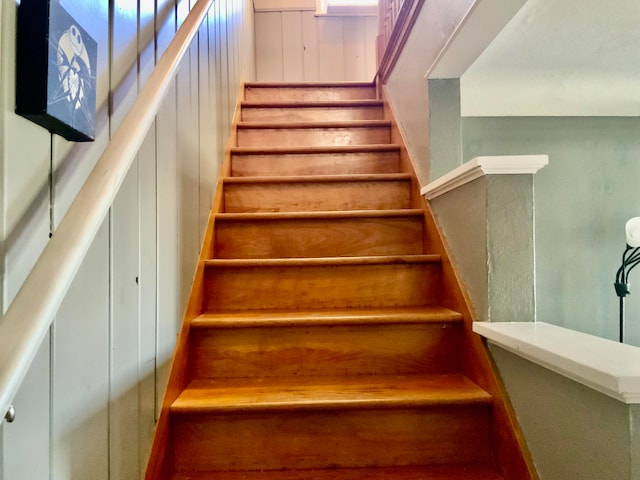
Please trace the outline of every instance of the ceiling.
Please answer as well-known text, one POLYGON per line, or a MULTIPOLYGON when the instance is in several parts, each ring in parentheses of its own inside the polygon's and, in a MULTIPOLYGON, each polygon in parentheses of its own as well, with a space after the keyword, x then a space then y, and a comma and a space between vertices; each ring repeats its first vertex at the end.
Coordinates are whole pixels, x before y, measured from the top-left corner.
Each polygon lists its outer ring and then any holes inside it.
POLYGON ((461 77, 463 115, 640 115, 640 0, 528 0, 492 42, 461 77))

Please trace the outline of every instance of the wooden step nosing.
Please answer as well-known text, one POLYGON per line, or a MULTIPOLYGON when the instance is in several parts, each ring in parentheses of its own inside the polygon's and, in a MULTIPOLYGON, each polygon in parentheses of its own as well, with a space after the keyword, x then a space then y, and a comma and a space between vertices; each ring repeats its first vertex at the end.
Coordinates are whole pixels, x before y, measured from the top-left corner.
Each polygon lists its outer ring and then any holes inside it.
POLYGON ((388 144, 383 144, 346 145, 342 146, 330 146, 326 145, 318 146, 299 146, 277 147, 265 147, 261 146, 255 147, 241 147, 235 146, 230 148, 231 155, 284 155, 289 154, 293 155, 314 154, 318 155, 325 154, 329 155, 336 154, 350 154, 373 153, 399 153, 401 149, 400 145, 396 144, 388 144))
POLYGON ((375 83, 370 82, 352 81, 319 81, 317 82, 246 82, 244 86, 247 88, 280 88, 284 89, 293 88, 307 89, 324 88, 375 88, 375 83))
POLYGON ((357 467, 284 470, 263 470, 212 472, 201 472, 191 473, 179 472, 173 475, 171 480, 237 480, 241 478, 245 480, 312 480, 316 479, 329 480, 426 480, 431 479, 436 480, 505 480, 494 463, 462 463, 449 465, 412 465, 357 467))
POLYGON ((347 109, 356 108, 380 108, 384 105, 382 101, 374 99, 353 99, 351 100, 310 100, 288 101, 242 101, 240 106, 244 109, 293 109, 332 108, 343 108, 347 109))
POLYGON ((369 210, 313 211, 277 212, 219 213, 215 215, 216 222, 243 222, 262 221, 266 222, 273 221, 302 221, 306 220, 315 221, 349 219, 353 220, 364 219, 384 219, 413 218, 417 220, 422 220, 424 216, 424 210, 418 209, 392 209, 387 210, 369 210))
POLYGON ((333 129, 370 128, 390 128, 392 123, 388 120, 346 120, 342 121, 307 121, 297 122, 293 121, 289 122, 285 121, 269 122, 270 121, 250 122, 239 122, 237 125, 238 130, 297 130, 318 129, 329 130, 333 129))
POLYGON ((307 312, 303 311, 299 312, 231 312, 203 313, 191 321, 191 327, 197 329, 206 329, 217 328, 228 329, 287 327, 328 326, 379 325, 401 325, 422 324, 427 325, 462 324, 463 316, 458 312, 447 309, 431 309, 427 307, 424 312, 416 311, 399 311, 395 309, 387 312, 379 311, 363 312, 359 310, 355 312, 341 311, 307 312))
POLYGON ((235 405, 211 405, 207 407, 189 407, 171 406, 171 414, 193 415, 201 415, 281 411, 324 411, 341 410, 339 411, 398 409, 420 409, 438 407, 461 407, 482 405, 491 406, 491 400, 479 397, 475 399, 462 399, 452 398, 437 400, 423 399, 413 400, 391 399, 355 400, 338 400, 324 401, 320 400, 304 402, 277 402, 235 405))
POLYGON ((418 409, 440 407, 490 406, 493 400, 492 396, 462 374, 438 374, 427 376, 354 376, 345 381, 338 377, 271 378, 268 382, 237 378, 223 381, 217 380, 193 380, 171 406, 172 413, 194 415, 223 413, 266 412, 275 410, 286 411, 401 409, 418 409))
POLYGON ((441 262, 441 256, 438 254, 423 254, 419 255, 399 255, 393 256, 389 255, 373 256, 349 257, 296 258, 278 258, 256 259, 210 259, 204 260, 204 268, 239 268, 274 267, 326 267, 388 265, 390 266, 403 265, 409 265, 432 264, 441 262))
POLYGON ((249 185, 262 184, 268 185, 273 184, 316 183, 320 184, 337 183, 366 183, 407 182, 411 181, 411 175, 406 173, 381 173, 377 174, 352 174, 326 175, 293 175, 271 176, 239 177, 225 177, 221 179, 224 185, 236 185, 241 186, 245 184, 249 185))

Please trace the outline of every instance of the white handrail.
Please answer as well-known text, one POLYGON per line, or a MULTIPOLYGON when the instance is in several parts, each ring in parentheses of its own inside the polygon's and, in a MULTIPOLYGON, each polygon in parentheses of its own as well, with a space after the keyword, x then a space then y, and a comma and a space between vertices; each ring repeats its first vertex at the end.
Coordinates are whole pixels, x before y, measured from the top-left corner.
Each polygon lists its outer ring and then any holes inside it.
POLYGON ((162 56, 131 109, 114 135, 84 184, 0 323, 0 425, 9 408, 65 296, 133 161, 164 99, 178 67, 211 7, 213 0, 198 0, 162 56))

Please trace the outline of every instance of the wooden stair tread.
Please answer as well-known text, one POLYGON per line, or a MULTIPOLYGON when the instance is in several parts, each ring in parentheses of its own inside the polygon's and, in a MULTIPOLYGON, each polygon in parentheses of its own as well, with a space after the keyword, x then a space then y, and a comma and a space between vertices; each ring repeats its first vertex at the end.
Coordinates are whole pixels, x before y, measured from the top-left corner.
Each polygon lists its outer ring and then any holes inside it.
POLYGON ((405 181, 411 180, 410 174, 398 173, 388 173, 386 174, 362 174, 340 175, 300 175, 278 176, 240 177, 225 177, 222 183, 235 185, 252 184, 267 184, 298 183, 319 183, 324 182, 328 183, 335 182, 370 182, 405 181))
POLYGON ((237 126, 238 130, 247 129, 321 129, 344 128, 389 128, 392 123, 388 120, 342 120, 338 121, 320 121, 290 122, 285 121, 271 122, 267 121, 253 122, 240 122, 237 126))
POLYGON ((363 210, 341 211, 306 211, 284 212, 259 212, 237 213, 222 213, 216 214, 216 219, 224 221, 271 221, 304 219, 315 220, 334 220, 338 219, 402 217, 413 217, 422 218, 424 214, 424 210, 418 209, 396 209, 392 210, 363 210))
POLYGON ((322 153, 330 154, 353 153, 388 152, 400 152, 400 146, 396 144, 364 144, 362 145, 345 145, 297 146, 288 146, 282 147, 270 146, 266 147, 262 146, 244 147, 235 146, 230 148, 231 154, 271 154, 275 155, 294 154, 302 154, 309 153, 313 154, 322 153))
POLYGON ((310 100, 288 101, 242 101, 240 105, 244 108, 320 108, 327 107, 331 108, 366 107, 379 107, 383 106, 383 102, 375 99, 353 99, 349 100, 310 100))
POLYGON ((180 473, 173 476, 171 480, 504 480, 493 465, 477 464, 468 465, 424 466, 410 466, 358 468, 337 468, 313 470, 253 471, 194 473, 180 473))
POLYGON ((355 88, 366 87, 374 87, 375 83, 370 82, 352 81, 320 81, 316 82, 245 82, 245 88, 320 88, 327 87, 331 88, 340 87, 351 87, 355 88))
POLYGON ((206 313, 200 315, 191 321, 191 328, 233 328, 278 326, 351 325, 429 323, 460 323, 463 316, 459 313, 441 306, 426 306, 424 307, 412 307, 381 309, 352 309, 304 311, 253 311, 206 313))
POLYGON ((424 254, 422 255, 373 256, 357 257, 336 257, 314 258, 277 258, 255 259, 210 259, 204 261, 206 267, 228 268, 257 267, 293 267, 316 266, 324 266, 371 265, 408 264, 417 264, 438 263, 442 260, 440 254, 424 254))
POLYGON ((249 378, 216 380, 210 379, 195 380, 184 390, 172 405, 171 410, 173 414, 210 414, 226 412, 238 412, 274 410, 299 410, 375 408, 402 408, 480 404, 491 404, 492 397, 462 374, 411 376, 365 376, 339 377, 249 378))

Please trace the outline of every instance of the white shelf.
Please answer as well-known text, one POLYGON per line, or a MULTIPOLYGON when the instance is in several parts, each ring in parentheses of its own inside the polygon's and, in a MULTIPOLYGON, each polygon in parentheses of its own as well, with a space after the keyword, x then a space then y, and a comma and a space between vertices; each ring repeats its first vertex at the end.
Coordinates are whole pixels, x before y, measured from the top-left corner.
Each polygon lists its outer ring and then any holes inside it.
POLYGON ((519 322, 507 323, 475 322, 472 328, 475 332, 485 337, 491 342, 513 353, 571 379, 628 404, 640 404, 640 348, 541 322, 519 322))
POLYGON ((484 175, 495 174, 533 174, 543 167, 548 164, 548 155, 511 155, 507 156, 487 156, 477 157, 467 162, 443 176, 423 187, 420 193, 430 200, 447 192, 472 181, 484 175))

